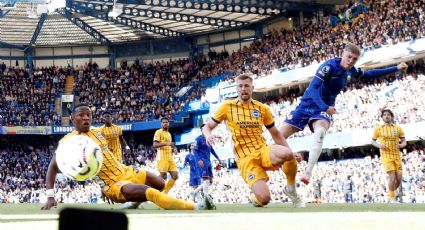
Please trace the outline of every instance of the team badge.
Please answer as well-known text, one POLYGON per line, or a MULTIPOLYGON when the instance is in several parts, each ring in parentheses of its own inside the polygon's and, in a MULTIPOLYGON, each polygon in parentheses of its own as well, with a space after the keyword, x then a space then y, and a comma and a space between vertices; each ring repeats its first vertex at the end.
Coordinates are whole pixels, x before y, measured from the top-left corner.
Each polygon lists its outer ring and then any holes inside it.
POLYGON ((255 177, 255 175, 251 173, 249 173, 248 176, 248 180, 253 180, 255 177))
POLYGON ((259 118, 260 114, 259 111, 255 110, 252 111, 252 116, 256 118, 259 118))
POLYGON ((395 130, 393 130, 393 135, 397 135, 397 131, 395 130))
POLYGON ((115 129, 113 132, 114 134, 118 134, 118 133, 115 129))
POLYGON ((327 64, 326 66, 324 66, 317 72, 321 75, 324 76, 328 74, 329 72, 330 68, 327 64))
POLYGON ((104 138, 100 133, 96 133, 96 135, 100 140, 104 140, 104 138))
POLYGON ((288 113, 287 119, 290 120, 294 117, 293 116, 291 112, 289 115, 288 113))

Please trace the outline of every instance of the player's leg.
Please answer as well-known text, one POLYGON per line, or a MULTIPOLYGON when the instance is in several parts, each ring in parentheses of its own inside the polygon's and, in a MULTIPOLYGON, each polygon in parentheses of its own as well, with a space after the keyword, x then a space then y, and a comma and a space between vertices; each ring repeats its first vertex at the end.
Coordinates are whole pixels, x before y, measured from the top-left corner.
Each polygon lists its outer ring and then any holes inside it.
POLYGON ((251 189, 253 193, 252 197, 251 195, 251 200, 254 204, 256 206, 261 207, 268 204, 271 198, 271 196, 269 188, 267 184, 267 181, 263 179, 259 179, 261 180, 257 180, 252 186, 251 189))
MULTIPOLYGON (((131 180, 133 183, 140 184, 145 184, 150 187, 154 188, 160 191, 164 189, 165 183, 164 185, 164 180, 159 176, 158 176, 153 173, 145 171, 136 171, 134 176, 133 176, 131 180)), ((127 202, 122 205, 121 204, 121 209, 136 209, 140 207, 141 203, 147 201, 145 200, 137 202, 127 202)))
MULTIPOLYGON (((307 117, 302 114, 301 111, 295 111, 290 114, 290 119, 287 119, 283 125, 281 126, 280 131, 284 138, 286 139, 295 133, 299 131, 303 130, 308 121, 307 119, 303 119, 303 117, 307 117)), ((295 183, 296 175, 298 170, 297 166, 298 166, 297 160, 295 158, 288 161, 283 162, 282 171, 286 174, 287 184, 286 188, 289 193, 296 193, 296 188, 295 183)))
POLYGON ((202 171, 202 180, 203 178, 202 187, 203 187, 202 190, 205 196, 209 195, 209 190, 212 183, 212 179, 213 175, 212 171, 211 162, 207 161, 204 161, 204 165, 202 171))
POLYGON ((276 145, 271 145, 270 148, 270 158, 271 164, 275 166, 283 164, 283 165, 282 169, 285 174, 287 178, 287 184, 286 189, 291 193, 296 193, 295 190, 295 179, 297 171, 297 161, 296 161, 292 152, 290 149, 284 146, 276 145))
POLYGON ((305 205, 301 198, 297 194, 295 186, 295 179, 296 171, 290 173, 288 169, 292 170, 296 170, 296 166, 297 162, 294 160, 294 156, 291 150, 285 146, 277 145, 272 145, 261 149, 261 154, 262 166, 267 170, 274 170, 279 169, 283 162, 293 162, 286 167, 286 173, 295 177, 288 179, 289 184, 284 187, 283 191, 291 200, 295 207, 305 207, 305 205))
POLYGON ((158 161, 157 165, 157 169, 160 174, 161 178, 165 181, 167 178, 168 166, 168 162, 164 161, 165 160, 162 160, 158 161))
POLYGON ((160 207, 165 209, 174 210, 187 210, 208 209, 212 209, 212 204, 210 199, 206 199, 202 202, 197 204, 172 197, 146 185, 140 184, 126 184, 122 186, 121 191, 126 200, 131 201, 137 201, 139 202, 144 200, 148 200, 156 204, 160 207))
POLYGON ((296 127, 295 126, 285 122, 280 128, 280 132, 283 136, 286 139, 295 133, 300 131, 300 128, 296 127))
POLYGON ((169 161, 169 167, 168 169, 171 176, 171 177, 167 182, 163 191, 166 195, 171 190, 175 183, 175 182, 178 178, 178 174, 177 167, 174 161, 169 161))
POLYGON ((311 179, 313 170, 319 159, 322 149, 324 137, 325 137, 326 133, 330 126, 330 121, 329 121, 325 119, 316 119, 312 121, 311 125, 313 133, 312 137, 313 137, 312 143, 309 150, 309 154, 307 166, 304 174, 301 178, 301 181, 306 184, 309 184, 311 179))
POLYGON ((193 178, 190 178, 189 182, 189 186, 193 189, 190 193, 194 202, 200 200, 200 197, 198 196, 199 192, 197 192, 199 187, 201 187, 201 178, 197 177, 193 178))
POLYGON ((396 183, 397 177, 396 172, 394 171, 389 171, 388 174, 388 182, 389 198, 389 202, 392 203, 396 202, 395 196, 395 192, 396 188, 395 186, 397 182, 396 183))

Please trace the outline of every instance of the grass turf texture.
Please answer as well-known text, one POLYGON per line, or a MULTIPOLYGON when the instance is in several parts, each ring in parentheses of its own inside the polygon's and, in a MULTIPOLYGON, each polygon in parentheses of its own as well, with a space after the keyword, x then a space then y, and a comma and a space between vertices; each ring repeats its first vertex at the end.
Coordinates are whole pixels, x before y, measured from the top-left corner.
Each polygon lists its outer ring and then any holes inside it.
POLYGON ((157 206, 150 204, 144 205, 145 209, 129 210, 120 210, 118 205, 96 204, 59 204, 58 208, 54 208, 48 211, 40 210, 42 206, 41 204, 0 204, 0 215, 30 215, 35 214, 39 215, 48 214, 58 214, 62 208, 68 207, 97 209, 119 211, 123 211, 129 214, 150 214, 173 213, 185 213, 189 212, 198 213, 234 213, 279 212, 331 212, 425 212, 425 204, 307 204, 307 208, 295 208, 288 204, 271 204, 262 208, 256 208, 249 204, 217 204, 217 210, 207 211, 190 211, 160 210, 157 206))

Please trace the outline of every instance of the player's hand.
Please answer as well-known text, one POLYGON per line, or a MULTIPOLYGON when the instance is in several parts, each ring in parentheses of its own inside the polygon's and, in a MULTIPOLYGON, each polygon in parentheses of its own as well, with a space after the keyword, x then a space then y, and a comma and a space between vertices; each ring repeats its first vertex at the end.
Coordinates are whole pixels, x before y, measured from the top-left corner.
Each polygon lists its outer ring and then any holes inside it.
POLYGON ((214 144, 217 139, 219 139, 218 137, 214 135, 211 135, 207 137, 206 140, 207 144, 210 146, 214 145, 214 144))
POLYGON ((57 207, 57 203, 54 197, 48 197, 47 201, 46 202, 42 208, 40 209, 43 210, 49 210, 53 207, 57 207))
POLYGON ((402 150, 402 148, 401 144, 398 144, 397 143, 396 148, 400 150, 401 148, 402 150))
POLYGON ((300 153, 296 153, 295 152, 294 157, 298 163, 302 161, 303 161, 303 157, 300 153))
POLYGON ((198 166, 201 167, 205 166, 204 165, 203 161, 201 160, 198 161, 198 166))
POLYGON ((397 70, 402 71, 406 71, 408 67, 408 65, 404 62, 403 62, 398 65, 397 66, 397 70))
POLYGON ((131 153, 131 149, 127 149, 126 147, 125 151, 128 155, 129 154, 131 153))
POLYGON ((384 150, 388 149, 387 148, 385 145, 381 144, 380 143, 379 149, 384 150))
POLYGON ((331 106, 329 106, 329 107, 326 111, 327 114, 331 116, 335 114, 336 114, 336 110, 335 107, 331 106))

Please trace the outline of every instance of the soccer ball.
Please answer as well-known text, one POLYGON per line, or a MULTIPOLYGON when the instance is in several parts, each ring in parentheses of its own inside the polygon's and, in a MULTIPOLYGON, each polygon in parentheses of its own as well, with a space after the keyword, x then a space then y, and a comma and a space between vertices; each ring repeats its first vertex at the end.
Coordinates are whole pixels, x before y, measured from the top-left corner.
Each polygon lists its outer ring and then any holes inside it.
POLYGON ((103 160, 102 152, 100 146, 94 141, 87 136, 79 135, 74 135, 61 141, 56 151, 56 160, 58 167, 63 174, 67 177, 79 181, 83 181, 91 179, 98 174, 101 168, 103 160))

